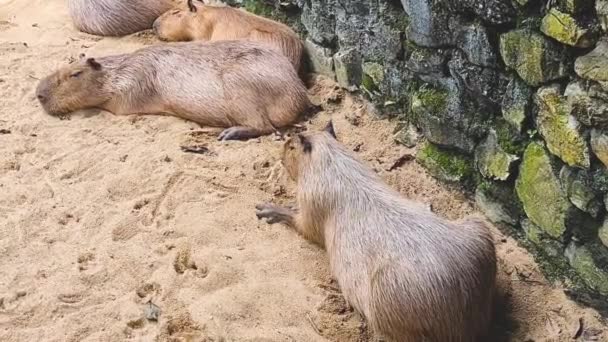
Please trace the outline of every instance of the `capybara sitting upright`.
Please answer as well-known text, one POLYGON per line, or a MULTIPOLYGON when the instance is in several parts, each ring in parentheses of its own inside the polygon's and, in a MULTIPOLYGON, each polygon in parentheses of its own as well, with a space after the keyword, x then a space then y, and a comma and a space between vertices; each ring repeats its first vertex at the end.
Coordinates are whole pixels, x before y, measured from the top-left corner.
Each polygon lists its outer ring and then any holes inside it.
POLYGON ((68 6, 72 20, 77 29, 84 32, 100 36, 122 36, 133 33, 152 28, 152 24, 160 15, 177 6, 181 3, 179 0, 68 0, 68 6))
POLYGON ((207 5, 199 1, 188 0, 189 10, 174 9, 165 13, 154 22, 153 27, 159 39, 170 41, 183 41, 200 40, 211 41, 241 39, 262 42, 284 54, 291 62, 298 72, 302 61, 303 45, 297 34, 289 27, 281 23, 239 9, 224 5, 207 5))
POLYGON ((404 342, 459 342, 478 341, 487 331, 490 321, 495 288, 496 266, 495 248, 489 231, 482 220, 471 219, 456 224, 442 219, 422 205, 404 198, 378 178, 374 172, 360 162, 334 139, 332 126, 325 132, 300 134, 285 143, 282 161, 290 177, 297 181, 298 211, 267 204, 258 205, 256 214, 270 223, 282 222, 293 228, 307 239, 324 246, 328 253, 332 274, 336 279, 346 300, 364 316, 377 334, 388 340, 404 342))
POLYGON ((220 140, 246 139, 274 132, 278 128, 293 124, 299 115, 312 107, 303 84, 287 59, 281 54, 258 43, 243 41, 220 41, 209 43, 172 43, 146 47, 132 53, 84 60, 59 70, 40 81, 36 94, 45 111, 52 115, 64 115, 79 109, 98 108, 120 115, 135 114, 161 114, 177 116, 208 126, 229 128, 220 133, 220 140))

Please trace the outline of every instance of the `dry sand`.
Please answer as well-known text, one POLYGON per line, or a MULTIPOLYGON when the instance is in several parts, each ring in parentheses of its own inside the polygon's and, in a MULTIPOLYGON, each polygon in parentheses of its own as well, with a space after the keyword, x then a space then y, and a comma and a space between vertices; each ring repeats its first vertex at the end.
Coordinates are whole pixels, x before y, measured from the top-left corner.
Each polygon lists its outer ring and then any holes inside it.
MULTIPOLYGON (((277 164, 282 143, 271 136, 246 142, 216 142, 215 131, 176 118, 155 116, 119 117, 103 112, 82 112, 65 121, 44 115, 33 94, 38 79, 82 53, 92 56, 132 51, 144 45, 160 43, 146 33, 118 39, 96 37, 76 32, 69 21, 65 0, 0 0, 0 136, 0 341, 147 341, 151 340, 234 341, 367 341, 368 332, 358 316, 347 308, 329 277, 325 253, 282 226, 270 226, 255 219, 254 204, 266 201, 286 202, 293 198, 293 187, 277 164), (143 318, 149 302, 161 309, 157 323, 143 318), (182 153, 180 146, 207 146, 208 154, 182 153)), ((571 341, 583 323, 579 341, 608 340, 608 331, 597 312, 577 306, 544 280, 530 256, 512 240, 495 232, 500 259, 500 282, 506 304, 499 307, 501 319, 497 321, 494 341, 571 341)), ((414 151, 392 144, 393 123, 373 119, 362 103, 343 94, 330 82, 319 78, 310 91, 313 100, 326 108, 306 127, 318 130, 331 116, 340 139, 405 195, 430 204, 437 213, 456 219, 475 210, 462 195, 435 182, 413 160, 392 171, 386 171, 399 157, 414 151)))

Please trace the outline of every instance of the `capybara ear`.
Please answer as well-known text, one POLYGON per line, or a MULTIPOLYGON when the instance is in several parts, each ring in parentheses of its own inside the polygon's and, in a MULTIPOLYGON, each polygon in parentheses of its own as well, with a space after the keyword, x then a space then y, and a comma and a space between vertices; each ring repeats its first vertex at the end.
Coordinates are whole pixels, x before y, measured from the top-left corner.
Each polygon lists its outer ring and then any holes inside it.
POLYGON ((190 12, 197 12, 197 8, 196 7, 193 3, 193 0, 187 0, 187 5, 189 9, 190 12))
POLYGON ((310 153, 312 149, 312 146, 310 140, 306 137, 300 134, 299 133, 298 137, 302 146, 304 152, 306 153, 310 153))
POLYGON ((324 130, 324 131, 328 133, 335 139, 337 139, 334 128, 332 120, 330 120, 326 126, 324 130))
POLYGON ((101 70, 102 66, 101 64, 97 62, 94 58, 88 58, 86 61, 86 62, 92 69, 97 70, 101 70))

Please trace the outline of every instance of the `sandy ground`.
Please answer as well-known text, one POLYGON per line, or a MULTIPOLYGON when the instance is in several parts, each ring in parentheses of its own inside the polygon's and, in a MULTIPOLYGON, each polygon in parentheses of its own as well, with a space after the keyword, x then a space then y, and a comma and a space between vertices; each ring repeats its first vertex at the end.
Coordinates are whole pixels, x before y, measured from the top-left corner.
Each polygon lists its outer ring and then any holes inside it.
MULTIPOLYGON (((82 53, 92 56, 131 51, 157 41, 145 33, 119 39, 99 38, 80 33, 72 28, 64 0, 0 0, 0 341, 176 341, 369 341, 364 323, 344 303, 330 277, 324 252, 281 226, 270 226, 255 219, 254 204, 266 201, 285 202, 293 197, 293 185, 286 178, 278 162, 282 142, 270 136, 246 142, 215 142, 216 131, 174 118, 153 116, 119 117, 103 112, 78 112, 69 121, 45 116, 33 95, 38 79, 82 53), (180 146, 207 146, 206 154, 184 153, 180 146), (144 317, 156 309, 160 309, 157 323, 144 317)), ((510 239, 495 232, 500 259, 500 285, 503 292, 493 340, 536 341, 608 341, 606 326, 595 311, 577 306, 544 280, 530 256, 510 239)), ((475 210, 462 195, 435 182, 413 160, 389 172, 394 161, 414 151, 392 144, 393 123, 373 119, 362 103, 343 94, 330 82, 319 78, 310 90, 312 99, 326 109, 305 126, 316 130, 333 118, 340 140, 354 150, 392 185, 406 195, 432 205, 434 211, 451 218, 459 218, 475 210)))

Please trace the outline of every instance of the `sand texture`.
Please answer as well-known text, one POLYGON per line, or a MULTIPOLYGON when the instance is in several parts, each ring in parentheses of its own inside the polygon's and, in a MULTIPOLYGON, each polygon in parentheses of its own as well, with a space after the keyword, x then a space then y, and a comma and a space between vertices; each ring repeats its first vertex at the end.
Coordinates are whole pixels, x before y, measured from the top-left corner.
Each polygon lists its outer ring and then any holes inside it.
MULTIPOLYGON (((346 306, 330 276, 325 253, 283 226, 271 226, 255 219, 254 204, 269 201, 284 203, 292 201, 294 188, 278 163, 283 142, 273 135, 245 142, 216 142, 217 131, 172 117, 148 116, 115 116, 107 112, 83 111, 64 121, 44 114, 33 93, 39 79, 82 54, 97 56, 132 51, 148 44, 162 44, 146 32, 122 38, 101 38, 77 32, 70 21, 65 0, 0 0, 0 341, 372 341, 363 321, 346 306), (204 154, 183 152, 181 146, 207 148, 204 154)), ((495 341, 573 341, 608 341, 608 332, 598 313, 578 306, 544 279, 529 254, 496 231, 502 297, 495 329, 495 341)), ((405 195, 429 204, 438 214, 457 219, 475 210, 463 195, 438 183, 412 160, 390 171, 396 160, 415 151, 393 144, 394 122, 375 119, 364 103, 347 95, 326 80, 318 77, 309 89, 313 101, 325 109, 302 128, 319 129, 332 117, 340 140, 354 150, 390 184, 405 195)))

